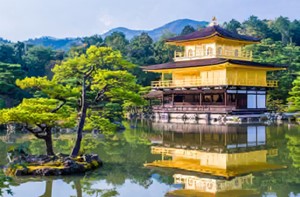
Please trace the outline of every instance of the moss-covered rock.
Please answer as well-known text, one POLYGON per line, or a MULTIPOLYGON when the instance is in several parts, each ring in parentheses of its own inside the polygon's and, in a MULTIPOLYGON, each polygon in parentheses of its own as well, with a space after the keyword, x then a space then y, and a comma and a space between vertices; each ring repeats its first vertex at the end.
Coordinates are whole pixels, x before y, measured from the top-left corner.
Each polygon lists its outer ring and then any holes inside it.
POLYGON ((100 167, 102 166, 102 162, 97 155, 92 154, 90 155, 85 155, 74 158, 65 155, 51 156, 42 155, 36 156, 31 155, 15 158, 12 162, 8 164, 4 170, 5 174, 9 176, 22 176, 29 175, 48 176, 67 175, 83 173, 100 167))

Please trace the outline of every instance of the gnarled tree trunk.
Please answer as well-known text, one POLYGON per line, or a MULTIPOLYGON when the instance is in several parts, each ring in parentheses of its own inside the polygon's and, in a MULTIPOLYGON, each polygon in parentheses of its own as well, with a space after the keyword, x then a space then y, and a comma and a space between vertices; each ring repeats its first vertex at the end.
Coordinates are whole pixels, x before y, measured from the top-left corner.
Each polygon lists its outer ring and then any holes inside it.
POLYGON ((43 139, 45 141, 46 147, 46 151, 47 155, 55 155, 53 150, 52 135, 52 127, 48 127, 47 125, 36 125, 41 129, 33 129, 31 128, 27 125, 25 125, 24 128, 31 133, 36 137, 39 139, 43 139))
POLYGON ((47 126, 46 131, 46 135, 43 139, 45 140, 46 145, 46 149, 47 155, 55 155, 53 149, 52 134, 51 128, 48 128, 47 126))
POLYGON ((78 156, 80 150, 82 138, 82 132, 84 127, 86 116, 86 114, 88 106, 86 100, 86 90, 85 81, 84 79, 82 86, 81 104, 80 115, 80 119, 78 125, 77 132, 77 136, 75 144, 71 153, 71 157, 75 157, 78 156))

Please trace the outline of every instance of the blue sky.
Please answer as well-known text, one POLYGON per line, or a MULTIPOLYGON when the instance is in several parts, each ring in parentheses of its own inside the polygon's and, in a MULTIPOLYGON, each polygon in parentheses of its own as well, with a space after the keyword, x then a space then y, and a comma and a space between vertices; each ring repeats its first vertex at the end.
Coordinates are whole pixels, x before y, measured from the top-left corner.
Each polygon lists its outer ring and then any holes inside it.
POLYGON ((59 38, 68 37, 88 36, 95 34, 101 34, 112 28, 121 26, 133 29, 152 29, 174 20, 185 18, 210 21, 212 16, 216 16, 220 23, 234 18, 240 21, 247 19, 251 15, 255 15, 262 19, 273 19, 281 15, 294 19, 300 19, 300 0, 0 0, 0 37, 15 41, 44 36, 51 36, 59 38))

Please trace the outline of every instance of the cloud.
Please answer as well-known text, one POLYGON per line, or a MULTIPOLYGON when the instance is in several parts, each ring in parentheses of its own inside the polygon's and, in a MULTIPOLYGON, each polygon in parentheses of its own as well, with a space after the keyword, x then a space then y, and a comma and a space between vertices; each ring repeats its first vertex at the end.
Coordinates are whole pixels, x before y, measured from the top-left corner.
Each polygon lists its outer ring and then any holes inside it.
POLYGON ((113 25, 113 21, 112 17, 106 14, 102 15, 98 18, 98 19, 102 25, 104 25, 106 27, 111 27, 113 25))

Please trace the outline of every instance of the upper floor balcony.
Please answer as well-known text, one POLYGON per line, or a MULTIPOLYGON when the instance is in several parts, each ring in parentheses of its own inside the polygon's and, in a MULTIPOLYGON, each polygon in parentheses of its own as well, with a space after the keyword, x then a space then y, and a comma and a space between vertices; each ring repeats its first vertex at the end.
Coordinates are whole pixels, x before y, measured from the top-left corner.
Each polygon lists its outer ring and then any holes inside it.
POLYGON ((170 80, 156 81, 152 81, 151 86, 153 88, 192 88, 196 87, 217 86, 242 86, 261 87, 268 87, 272 88, 274 87, 278 87, 278 81, 274 80, 264 80, 252 79, 254 80, 248 79, 243 79, 235 80, 223 78, 217 78, 219 79, 205 80, 198 79, 184 80, 170 80))
POLYGON ((223 49, 222 47, 212 48, 214 47, 209 47, 205 50, 198 50, 195 46, 195 49, 189 49, 184 52, 179 52, 175 51, 174 54, 174 61, 183 61, 200 59, 213 58, 219 58, 232 59, 241 60, 252 61, 252 51, 247 51, 236 49, 223 49))

